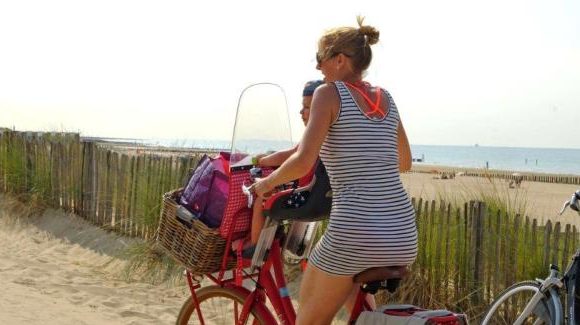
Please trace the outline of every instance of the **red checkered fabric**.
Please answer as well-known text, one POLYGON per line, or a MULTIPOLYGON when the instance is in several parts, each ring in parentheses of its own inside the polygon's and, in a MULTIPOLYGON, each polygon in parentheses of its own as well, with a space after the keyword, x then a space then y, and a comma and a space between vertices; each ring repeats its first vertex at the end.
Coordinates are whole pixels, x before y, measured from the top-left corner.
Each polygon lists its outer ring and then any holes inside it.
MULTIPOLYGON (((242 184, 251 185, 249 170, 236 170, 231 172, 229 182, 229 190, 228 199, 220 227, 220 234, 223 238, 227 238, 231 231, 233 234, 232 239, 242 238, 250 229, 251 223, 252 209, 247 207, 247 198, 242 191, 242 184)), ((272 169, 263 168, 263 176, 269 175, 272 171, 272 169)))

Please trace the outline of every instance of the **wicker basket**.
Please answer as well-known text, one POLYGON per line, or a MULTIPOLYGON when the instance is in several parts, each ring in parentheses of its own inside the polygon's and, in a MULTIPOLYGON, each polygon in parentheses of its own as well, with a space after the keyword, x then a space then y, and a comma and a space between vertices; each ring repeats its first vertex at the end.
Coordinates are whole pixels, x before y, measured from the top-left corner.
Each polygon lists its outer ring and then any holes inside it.
MULTIPOLYGON (((181 194, 181 189, 164 194, 163 205, 157 239, 165 250, 178 262, 184 266, 194 274, 203 274, 215 272, 221 270, 222 260, 226 245, 226 240, 220 236, 219 229, 211 229, 202 222, 198 220, 194 220, 191 229, 186 226, 177 220, 178 199, 181 194)), ((235 264, 234 258, 229 260, 227 269, 233 268, 235 264)))

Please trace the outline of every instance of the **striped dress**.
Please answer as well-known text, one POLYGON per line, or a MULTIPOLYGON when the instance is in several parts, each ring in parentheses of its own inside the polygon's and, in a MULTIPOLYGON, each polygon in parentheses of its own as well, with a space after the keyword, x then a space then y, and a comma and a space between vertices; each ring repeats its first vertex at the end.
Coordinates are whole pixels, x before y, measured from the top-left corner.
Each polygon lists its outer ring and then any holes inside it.
POLYGON ((360 109, 349 90, 343 82, 337 81, 335 85, 340 96, 340 110, 337 118, 333 123, 321 148, 320 156, 327 169, 333 194, 332 208, 329 223, 325 234, 311 254, 309 262, 325 272, 337 275, 354 275, 370 267, 408 265, 415 260, 417 253, 417 234, 414 210, 407 194, 400 181, 397 138, 397 129, 399 117, 395 103, 388 92, 383 91, 389 102, 387 116, 382 119, 370 119, 360 109))

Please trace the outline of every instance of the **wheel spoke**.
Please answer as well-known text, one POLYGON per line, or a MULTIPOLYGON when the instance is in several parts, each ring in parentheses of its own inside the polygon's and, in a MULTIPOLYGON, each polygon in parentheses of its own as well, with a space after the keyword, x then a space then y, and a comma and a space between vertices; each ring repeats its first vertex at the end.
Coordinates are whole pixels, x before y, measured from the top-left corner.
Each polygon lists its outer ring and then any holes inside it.
MULTIPOLYGON (((243 305, 234 300, 229 299, 225 297, 213 297, 212 299, 208 299, 200 303, 200 309, 202 312, 205 324, 230 325, 238 324, 241 314, 243 305)), ((202 324, 197 318, 195 313, 187 324, 202 324)), ((252 315, 249 315, 249 319, 247 319, 246 324, 252 324, 254 319, 252 315)))
MULTIPOLYGON (((202 323, 198 315, 198 311, 202 313, 203 324, 214 325, 234 325, 239 322, 243 307, 244 297, 230 289, 214 286, 200 289, 198 295, 199 305, 199 309, 194 306, 191 298, 185 302, 178 317, 177 324, 183 325, 188 324, 201 325, 202 323)), ((262 324, 261 318, 256 315, 253 309, 245 320, 244 324, 262 324)))

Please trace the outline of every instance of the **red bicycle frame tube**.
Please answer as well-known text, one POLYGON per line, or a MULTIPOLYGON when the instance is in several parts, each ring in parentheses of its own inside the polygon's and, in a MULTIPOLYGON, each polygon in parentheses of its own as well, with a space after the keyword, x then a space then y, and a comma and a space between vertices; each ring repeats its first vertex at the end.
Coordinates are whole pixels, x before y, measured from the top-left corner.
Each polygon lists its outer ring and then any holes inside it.
POLYGON ((193 278, 192 274, 188 271, 186 271, 186 278, 192 295, 192 299, 195 307, 196 307, 197 314, 199 318, 201 325, 205 324, 201 311, 199 307, 199 301, 195 292, 195 290, 199 288, 200 286, 198 283, 194 284, 193 278))
MULTIPOLYGON (((242 323, 246 321, 252 308, 257 308, 267 315, 267 325, 273 324, 277 324, 277 321, 264 304, 264 292, 273 306, 281 324, 288 325, 294 325, 296 321, 296 313, 291 300, 284 275, 281 253, 281 248, 279 239, 275 239, 272 244, 265 262, 259 271, 256 288, 252 291, 240 286, 236 285, 234 279, 224 279, 220 277, 216 278, 210 274, 206 274, 212 281, 219 285, 234 289, 240 292, 245 298, 237 323, 242 323), (274 272, 272 276, 272 267, 274 272)), ((367 294, 359 290, 354 307, 350 315, 349 323, 354 323, 361 313, 364 311, 372 309, 366 299, 367 294)), ((191 273, 187 272, 187 279, 195 306, 199 306, 195 289, 200 288, 199 284, 194 283, 191 273)), ((202 325, 204 324, 200 308, 196 308, 200 320, 202 325)), ((244 276, 244 278, 250 278, 256 273, 244 276)))
POLYGON ((296 313, 292 303, 289 291, 286 286, 286 282, 283 271, 280 242, 277 238, 273 243, 269 252, 268 257, 261 270, 258 279, 259 285, 263 286, 269 299, 273 306, 282 324, 294 325, 296 320, 296 313), (275 279, 272 276, 271 269, 273 266, 275 279))
MULTIPOLYGON (((294 308, 286 285, 286 281, 284 276, 281 255, 281 249, 279 240, 275 240, 269 252, 269 255, 260 272, 258 280, 259 285, 263 286, 269 299, 273 306, 279 319, 283 324, 294 325, 296 321, 296 313, 294 308), (271 270, 272 266, 274 270, 274 276, 273 278, 271 270)), ((368 311, 372 310, 366 298, 368 294, 362 291, 359 291, 352 311, 351 311, 349 323, 354 323, 359 316, 364 311, 368 311)))
POLYGON ((359 290, 353 309, 350 314, 349 323, 350 324, 354 324, 357 319, 363 311, 371 311, 372 309, 368 302, 366 298, 368 294, 364 292, 361 290, 359 290))
POLYGON ((241 315, 237 321, 238 324, 245 324, 252 308, 256 308, 258 313, 262 315, 267 325, 276 324, 276 320, 264 303, 264 298, 262 294, 257 289, 251 292, 247 289, 243 287, 235 285, 234 283, 226 284, 226 287, 236 290, 241 296, 245 297, 244 303, 242 307, 241 315))

